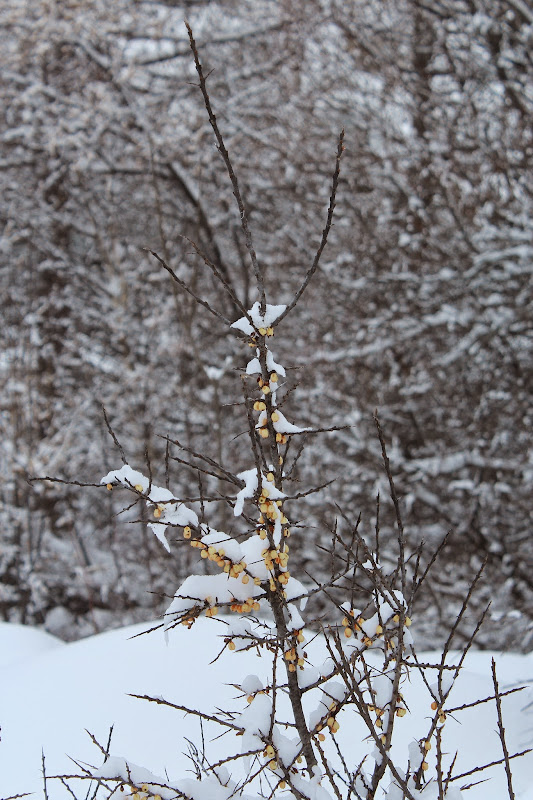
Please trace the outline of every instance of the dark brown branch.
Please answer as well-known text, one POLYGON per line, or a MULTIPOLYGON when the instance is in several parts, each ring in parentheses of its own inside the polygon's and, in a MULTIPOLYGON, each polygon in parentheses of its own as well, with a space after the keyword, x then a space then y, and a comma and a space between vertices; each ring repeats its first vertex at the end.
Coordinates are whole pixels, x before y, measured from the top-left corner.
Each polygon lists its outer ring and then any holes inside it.
POLYGON ((105 423, 108 431, 113 440, 115 445, 119 451, 123 464, 127 464, 124 451, 110 424, 105 407, 102 403, 102 410, 104 418, 105 423))
POLYGON ((175 710, 181 711, 188 714, 200 717, 201 719, 213 722, 225 727, 241 732, 244 731, 242 727, 230 722, 194 709, 172 703, 161 698, 149 696, 150 695, 141 695, 129 693, 128 696, 169 707, 175 710))
POLYGON ((339 181, 341 157, 344 150, 344 129, 342 129, 339 137, 337 150, 335 167, 333 175, 331 192, 325 227, 324 227, 320 243, 311 266, 308 271, 302 284, 292 300, 273 324, 274 327, 286 316, 289 314, 296 305, 310 282, 317 269, 331 229, 336 201, 336 195, 339 181))
POLYGON ((501 697, 496 671, 496 664, 493 657, 491 660, 491 668, 498 722, 498 731, 503 753, 505 769, 507 780, 507 787, 510 800, 515 800, 515 796, 512 784, 512 778, 509 754, 506 742, 501 703, 501 697))
POLYGON ((194 58, 196 69, 198 74, 205 107, 216 138, 219 151, 223 159, 232 185, 233 191, 239 210, 241 225, 244 235, 247 249, 250 257, 260 296, 260 303, 262 314, 266 308, 266 301, 264 283, 262 272, 259 266, 251 235, 246 212, 235 172, 216 119, 207 89, 206 82, 192 30, 187 20, 185 23, 188 33, 190 45, 194 58))
POLYGON ((188 284, 178 277, 172 268, 154 251, 144 246, 143 250, 151 254, 171 276, 177 285, 191 296, 192 296, 197 303, 207 309, 212 314, 222 321, 228 328, 231 324, 229 320, 217 310, 211 306, 208 302, 201 298, 192 290, 188 284))
POLYGON ((398 568, 401 578, 401 587, 402 593, 405 598, 406 588, 406 572, 405 549, 405 536, 398 498, 386 449, 385 441, 377 413, 375 410, 374 417, 382 452, 382 456, 386 474, 389 483, 390 495, 394 506, 398 530, 398 543, 399 547, 398 568))

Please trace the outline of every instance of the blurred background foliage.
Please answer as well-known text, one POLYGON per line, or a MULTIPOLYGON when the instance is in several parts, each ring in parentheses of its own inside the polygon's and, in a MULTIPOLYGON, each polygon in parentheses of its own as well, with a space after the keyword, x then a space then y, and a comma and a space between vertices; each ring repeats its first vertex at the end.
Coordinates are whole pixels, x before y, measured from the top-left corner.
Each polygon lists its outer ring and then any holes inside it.
MULTIPOLYGON (((380 495, 381 560, 393 560, 394 527, 372 414, 377 407, 388 440, 410 546, 426 541, 429 554, 450 530, 450 539, 421 600, 417 628, 424 644, 436 644, 473 575, 486 558, 485 586, 478 592, 474 611, 493 605, 477 644, 530 649, 533 639, 532 479, 532 297, 533 11, 527 0, 314 0, 138 1, 10 0, 0 5, 0 186, 2 333, 0 364, 1 479, 0 618, 44 626, 68 639, 159 614, 192 562, 188 548, 169 556, 151 534, 138 506, 119 516, 120 499, 102 490, 27 480, 37 474, 95 483, 121 460, 103 421, 102 404, 132 466, 143 469, 148 455, 157 484, 165 481, 165 439, 169 436, 240 471, 249 467, 239 371, 247 361, 246 348, 177 288, 143 248, 153 248, 199 293, 233 320, 239 315, 187 240, 192 239, 219 268, 245 304, 255 301, 246 252, 232 194, 203 106, 182 19, 190 20, 204 61, 211 98, 242 188, 272 303, 287 303, 305 275, 322 233, 339 130, 347 130, 335 222, 318 274, 295 312, 280 326, 274 351, 289 369, 287 413, 298 425, 347 427, 309 440, 294 474, 302 490, 335 477, 330 488, 292 506, 303 527, 294 538, 293 558, 318 581, 327 576, 328 560, 317 546, 328 547, 339 509, 373 542, 378 491, 380 495)), ((199 493, 197 472, 170 461, 170 486, 183 498, 199 493)), ((230 530, 234 520, 229 506, 212 524, 230 530)), ((228 491, 214 480, 203 492, 228 491)))

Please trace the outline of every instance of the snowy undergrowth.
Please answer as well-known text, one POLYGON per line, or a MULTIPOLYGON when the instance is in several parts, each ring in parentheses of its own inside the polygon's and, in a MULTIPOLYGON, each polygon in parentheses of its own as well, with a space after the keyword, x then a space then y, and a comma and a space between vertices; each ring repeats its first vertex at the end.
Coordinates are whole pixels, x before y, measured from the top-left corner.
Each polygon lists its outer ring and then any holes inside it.
MULTIPOLYGON (((114 725, 111 750, 119 756, 125 755, 132 764, 142 764, 152 775, 169 776, 172 785, 181 777, 191 777, 186 739, 200 741, 200 722, 167 709, 132 698, 128 693, 147 692, 179 704, 186 701, 208 711, 220 706, 242 708, 239 692, 231 686, 237 672, 243 676, 255 675, 264 682, 271 669, 271 658, 251 652, 230 653, 226 651, 214 665, 210 663, 220 650, 220 623, 200 618, 193 628, 177 627, 166 645, 162 632, 131 638, 153 626, 147 623, 102 634, 69 645, 29 627, 0 623, 0 701, 2 730, 0 748, 0 797, 5 798, 20 792, 34 792, 36 797, 42 796, 41 753, 44 749, 47 774, 71 773, 73 766, 69 756, 91 765, 100 756, 84 729, 106 742, 110 725, 114 725)), ((497 659, 502 691, 523 684, 533 673, 533 656, 471 652, 454 690, 454 702, 458 705, 491 694, 490 661, 493 656, 497 659)), ((447 732, 458 751, 458 769, 466 769, 474 761, 492 761, 501 757, 494 706, 486 704, 462 714, 459 720, 449 719, 447 732)), ((505 698, 504 707, 509 744, 518 751, 529 745, 533 737, 533 712, 525 709, 533 695, 525 692, 505 698)), ((402 719, 405 749, 428 712, 428 693, 415 672, 406 693, 411 711, 402 719)), ((355 759, 362 758, 366 750, 364 726, 352 715, 344 714, 339 733, 355 759)), ((465 794, 469 800, 499 800, 506 795, 506 779, 497 768, 488 773, 489 780, 465 794)), ((515 790, 520 800, 533 800, 530 776, 533 772, 532 755, 516 761, 514 768, 515 790)), ((206 729, 206 740, 213 758, 223 757, 229 738, 212 742, 206 729)), ((70 797, 58 781, 48 781, 49 797, 59 800, 70 797)), ((434 661, 437 653, 420 653, 421 660, 434 661)), ((80 796, 85 796, 87 785, 79 784, 80 796)))
MULTIPOLYGON (((318 584, 311 575, 291 575, 291 536, 305 540, 308 533, 300 502, 323 486, 300 487, 295 471, 303 447, 323 432, 296 424, 286 407, 295 387, 273 347, 285 316, 293 312, 317 269, 331 227, 343 149, 344 131, 339 138, 327 219, 315 257, 299 289, 288 303, 268 304, 263 271, 257 259, 240 190, 212 108, 191 28, 187 29, 206 109, 232 184, 259 299, 246 309, 232 286, 205 254, 193 245, 241 315, 233 322, 192 292, 160 256, 152 253, 181 289, 192 294, 226 334, 239 337, 249 356, 241 370, 243 420, 248 435, 240 466, 222 463, 169 439, 165 486, 155 481, 152 468, 142 470, 125 462, 100 480, 109 491, 127 491, 132 504, 142 506, 151 518, 149 525, 165 549, 173 554, 171 538, 198 551, 198 569, 181 583, 167 609, 162 627, 170 643, 178 630, 205 624, 216 625, 221 654, 238 658, 240 651, 258 654, 267 674, 240 671, 237 660, 231 678, 237 701, 208 708, 189 699, 176 701, 142 690, 144 702, 202 722, 202 736, 190 740, 191 775, 159 776, 102 743, 103 765, 81 770, 94 798, 109 798, 120 790, 135 800, 186 798, 190 800, 284 798, 299 800, 405 800, 459 800, 468 786, 484 778, 485 756, 461 766, 453 723, 473 707, 495 706, 501 753, 496 760, 513 798, 511 765, 517 753, 507 746, 501 714, 503 697, 495 671, 490 689, 483 697, 472 696, 465 709, 455 700, 454 689, 477 630, 462 631, 465 613, 482 571, 477 575, 454 620, 443 652, 428 662, 417 656, 411 626, 416 630, 416 596, 439 555, 407 550, 400 503, 389 464, 384 433, 375 414, 376 429, 397 526, 396 550, 382 562, 379 546, 379 506, 373 535, 365 534, 357 515, 340 508, 338 519, 331 521, 331 549, 323 555, 331 562, 330 579, 318 584), (170 488, 168 464, 176 449, 181 462, 193 468, 199 477, 199 496, 185 501, 170 488), (317 594, 330 609, 328 627, 307 614, 308 601, 317 594), (232 510, 232 521, 219 530, 216 503, 232 510), (208 519, 203 481, 214 482, 217 489, 210 493, 208 519), (408 722, 414 706, 425 709, 412 729, 408 722), (460 633, 465 645, 459 653, 451 653, 460 633), (364 603, 352 600, 363 592, 364 603)), ((195 684, 197 663, 189 663, 191 686, 195 684)))

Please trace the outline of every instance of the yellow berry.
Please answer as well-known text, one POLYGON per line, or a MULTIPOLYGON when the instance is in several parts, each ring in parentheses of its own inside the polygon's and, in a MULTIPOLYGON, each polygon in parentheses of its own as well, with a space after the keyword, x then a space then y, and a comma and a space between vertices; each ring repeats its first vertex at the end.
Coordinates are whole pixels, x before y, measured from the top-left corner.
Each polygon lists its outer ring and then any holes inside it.
POLYGON ((261 336, 265 336, 267 333, 267 329, 263 327, 262 327, 258 329, 258 331, 261 336))
POLYGON ((277 373, 273 372, 272 372, 270 376, 270 380, 275 383, 278 382, 278 377, 277 373))
POLYGON ((108 491, 112 491, 113 488, 113 484, 109 483, 106 486, 106 487, 108 491))
POLYGON ((407 712, 405 708, 401 707, 399 707, 398 709, 397 707, 396 713, 398 717, 402 717, 406 715, 407 712))
POLYGON ((324 734, 320 733, 319 732, 318 737, 319 741, 324 742, 326 737, 325 736, 324 734))
POLYGON ((232 651, 234 651, 236 648, 235 642, 231 641, 228 644, 228 649, 232 651))
POLYGON ((265 384, 260 388, 262 388, 262 392, 266 395, 268 395, 270 392, 271 391, 269 386, 265 384))
POLYGON ((421 765, 421 767, 423 771, 427 771, 429 767, 428 763, 424 761, 423 761, 421 765))
POLYGON ((344 634, 346 638, 350 638, 352 635, 352 629, 348 627, 346 627, 344 631, 344 634))
POLYGON ((260 428, 259 430, 259 434, 261 438, 268 438, 269 434, 269 432, 267 428, 260 428))
POLYGON ((275 422, 279 421, 279 415, 277 411, 274 411, 271 416, 272 421, 275 422))
MULTIPOLYGON (((266 335, 268 336, 272 336, 274 335, 274 331, 273 327, 269 326, 266 330, 266 335)), ((282 786, 281 788, 283 788, 282 786)))
POLYGON ((431 748, 432 746, 430 741, 425 741, 424 744, 424 750, 427 751, 431 750, 431 748))
POLYGON ((134 487, 137 492, 142 493, 143 493, 143 489, 142 485, 138 484, 134 487))
POLYGON ((410 627, 412 623, 412 620, 408 617, 406 617, 405 620, 405 625, 406 627, 410 627))
POLYGON ((274 482, 274 474, 271 472, 270 471, 267 475, 267 481, 272 482, 274 482))
POLYGON ((189 539, 191 538, 191 528, 188 526, 186 526, 183 531, 183 534, 184 538, 189 539))
POLYGON ((438 703, 435 701, 434 700, 431 704, 431 709, 433 710, 437 710, 438 706, 438 703))
POLYGON ((158 507, 154 509, 154 517, 158 519, 159 518, 161 517, 162 513, 162 509, 158 507))

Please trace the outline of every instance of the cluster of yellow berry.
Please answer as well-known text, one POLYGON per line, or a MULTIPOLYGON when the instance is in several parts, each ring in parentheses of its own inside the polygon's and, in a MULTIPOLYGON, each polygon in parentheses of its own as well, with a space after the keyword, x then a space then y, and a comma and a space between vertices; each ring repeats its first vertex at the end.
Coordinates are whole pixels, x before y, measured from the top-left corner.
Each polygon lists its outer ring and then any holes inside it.
POLYGON ((305 638, 302 629, 295 629, 292 633, 292 645, 284 653, 285 660, 288 664, 288 672, 295 672, 298 666, 302 671, 305 664, 305 654, 301 646, 305 642, 305 638))
MULTIPOLYGON (((376 640, 384 634, 384 627, 380 624, 376 624, 374 636, 370 636, 364 633, 363 626, 365 619, 362 617, 355 618, 355 613, 352 608, 342 620, 342 625, 344 628, 344 634, 346 638, 351 638, 353 634, 362 633, 362 642, 366 647, 370 647, 376 640)), ((386 648, 392 650, 396 645, 396 641, 392 638, 388 638, 386 642, 386 648)), ((407 628, 411 626, 412 622, 409 617, 405 617, 404 623, 407 628)), ((399 614, 395 614, 392 619, 395 624, 399 624, 400 620, 399 614)))
POLYGON ((121 792, 125 792, 125 789, 131 791, 127 796, 129 800, 161 800, 161 795, 152 793, 147 784, 144 784, 139 788, 133 785, 126 786, 126 788, 123 784, 120 788, 121 792))
MULTIPOLYGON (((259 327, 258 332, 262 337, 266 336, 271 337, 274 335, 274 331, 273 327, 270 326, 266 327, 259 327)), ((249 342, 249 347, 253 348, 257 347, 257 342, 254 333, 252 335, 249 342)))
POLYGON ((318 740, 321 742, 325 741, 325 736, 322 732, 325 726, 328 728, 333 735, 340 729, 340 725, 336 717, 340 707, 336 701, 332 701, 329 706, 328 714, 324 716, 323 720, 316 725, 315 730, 318 740))
POLYGON ((252 598, 248 598, 243 602, 235 601, 231 603, 230 608, 231 612, 244 613, 250 613, 252 610, 257 611, 260 609, 260 604, 252 598))
POLYGON ((431 709, 434 711, 438 711, 438 720, 441 725, 445 723, 446 719, 446 713, 440 708, 438 703, 434 700, 431 704, 431 709))
POLYGON ((277 754, 273 745, 272 744, 268 744, 263 752, 263 756, 269 760, 268 765, 270 769, 275 770, 278 768, 277 754))
POLYGON ((419 744, 420 744, 421 751, 423 755, 424 759, 421 764, 421 768, 423 771, 427 771, 429 767, 428 763, 426 760, 428 752, 431 750, 431 742, 428 740, 421 740, 419 744))
MULTIPOLYGON (((267 744, 263 752, 263 756, 267 761, 267 766, 274 771, 279 768, 279 759, 275 747, 271 744, 267 744)), ((286 788, 286 782, 282 777, 276 787, 282 790, 286 788)), ((298 774, 298 769, 293 765, 290 770, 293 774, 298 774)), ((297 763, 302 763, 302 756, 298 756, 296 760, 297 763)))
MULTIPOLYGON (((359 632, 363 623, 365 621, 363 617, 359 617, 355 620, 355 610, 350 609, 347 616, 343 618, 341 623, 344 628, 344 634, 346 638, 351 638, 354 632, 359 632)), ((367 637, 369 645, 372 644, 372 640, 367 637)))

